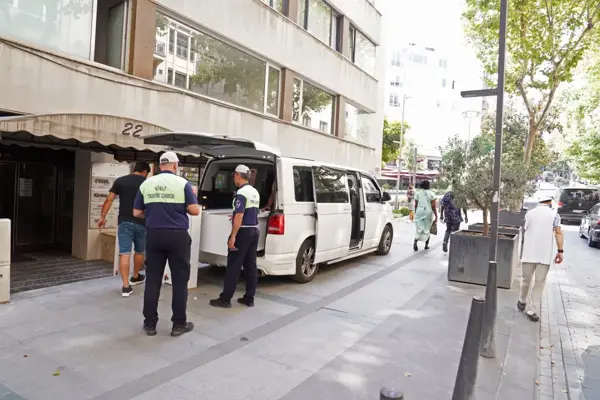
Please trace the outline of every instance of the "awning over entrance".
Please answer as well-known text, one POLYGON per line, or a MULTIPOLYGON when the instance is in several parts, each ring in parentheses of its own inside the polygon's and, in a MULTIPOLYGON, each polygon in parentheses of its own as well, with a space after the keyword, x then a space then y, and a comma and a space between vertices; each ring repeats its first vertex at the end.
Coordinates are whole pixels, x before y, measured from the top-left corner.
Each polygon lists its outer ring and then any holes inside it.
MULTIPOLYGON (((171 130, 146 122, 110 115, 69 113, 71 114, 50 114, 32 115, 0 118, 0 142, 8 144, 53 146, 79 148, 91 151, 112 153, 118 160, 145 160, 152 161, 156 159, 157 154, 165 150, 165 146, 149 145, 144 143, 143 137, 161 132, 171 132, 171 130)), ((199 159, 199 155, 184 153, 182 162, 196 163, 199 159)))

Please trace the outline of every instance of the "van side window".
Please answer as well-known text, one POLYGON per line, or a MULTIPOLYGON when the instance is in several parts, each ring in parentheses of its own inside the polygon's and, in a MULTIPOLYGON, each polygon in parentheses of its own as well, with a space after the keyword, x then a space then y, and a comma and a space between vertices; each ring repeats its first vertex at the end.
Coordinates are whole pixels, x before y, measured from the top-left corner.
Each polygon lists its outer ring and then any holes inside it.
POLYGON ((313 178, 312 169, 309 167, 293 167, 294 186, 295 196, 295 202, 314 202, 313 182, 313 178))
POLYGON ((349 195, 347 183, 347 177, 346 172, 323 167, 313 168, 314 179, 316 192, 317 203, 349 203, 349 195))
POLYGON ((361 176, 362 185, 364 190, 367 202, 372 203, 380 203, 382 200, 382 196, 378 188, 370 178, 363 176, 361 176))

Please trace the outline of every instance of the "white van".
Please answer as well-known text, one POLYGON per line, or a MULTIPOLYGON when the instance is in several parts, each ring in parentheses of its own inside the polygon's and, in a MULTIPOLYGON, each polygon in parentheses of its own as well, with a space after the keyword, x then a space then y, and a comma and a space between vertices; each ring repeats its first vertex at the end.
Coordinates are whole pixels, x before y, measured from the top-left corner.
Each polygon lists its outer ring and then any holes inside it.
POLYGON ((252 171, 251 184, 259 191, 261 208, 267 204, 271 191, 275 190, 274 204, 271 211, 261 211, 259 215, 260 237, 257 262, 260 275, 292 275, 296 281, 303 283, 311 281, 317 273, 320 264, 329 264, 371 253, 386 255, 390 250, 393 238, 392 211, 389 194, 382 191, 374 177, 365 171, 303 159, 283 157, 267 146, 243 138, 197 133, 160 133, 144 137, 145 143, 166 146, 176 151, 207 155, 210 159, 205 167, 198 191, 198 198, 202 207, 199 262, 225 267, 227 255, 227 241, 231 228, 232 200, 236 190, 233 180, 233 171, 238 164, 247 165, 252 171))

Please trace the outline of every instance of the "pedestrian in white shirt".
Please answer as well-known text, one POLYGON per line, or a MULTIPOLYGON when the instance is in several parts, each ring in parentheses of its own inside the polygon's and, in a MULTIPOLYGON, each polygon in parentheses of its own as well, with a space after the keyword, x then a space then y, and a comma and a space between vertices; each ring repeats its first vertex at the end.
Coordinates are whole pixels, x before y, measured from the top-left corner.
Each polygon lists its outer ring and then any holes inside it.
POLYGON ((547 197, 540 200, 540 205, 526 213, 524 229, 524 242, 521 260, 522 264, 522 279, 517 307, 520 311, 525 311, 529 319, 535 322, 540 321, 537 311, 545 285, 548 272, 552 261, 559 265, 563 260, 563 236, 561 228, 561 219, 557 212, 551 208, 552 198, 547 197), (555 254, 553 243, 555 239, 557 246, 557 251, 555 254))

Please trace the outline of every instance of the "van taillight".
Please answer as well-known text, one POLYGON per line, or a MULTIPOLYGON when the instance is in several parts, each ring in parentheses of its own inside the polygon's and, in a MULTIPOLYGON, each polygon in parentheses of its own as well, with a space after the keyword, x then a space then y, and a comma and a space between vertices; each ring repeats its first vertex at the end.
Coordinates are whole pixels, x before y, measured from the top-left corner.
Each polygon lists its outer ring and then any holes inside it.
POLYGON ((285 231, 285 221, 284 214, 280 213, 276 213, 278 214, 273 214, 269 217, 268 222, 268 234, 279 235, 283 235, 285 231))
POLYGON ((563 207, 564 205, 565 204, 561 201, 559 201, 558 204, 559 207, 563 207))

